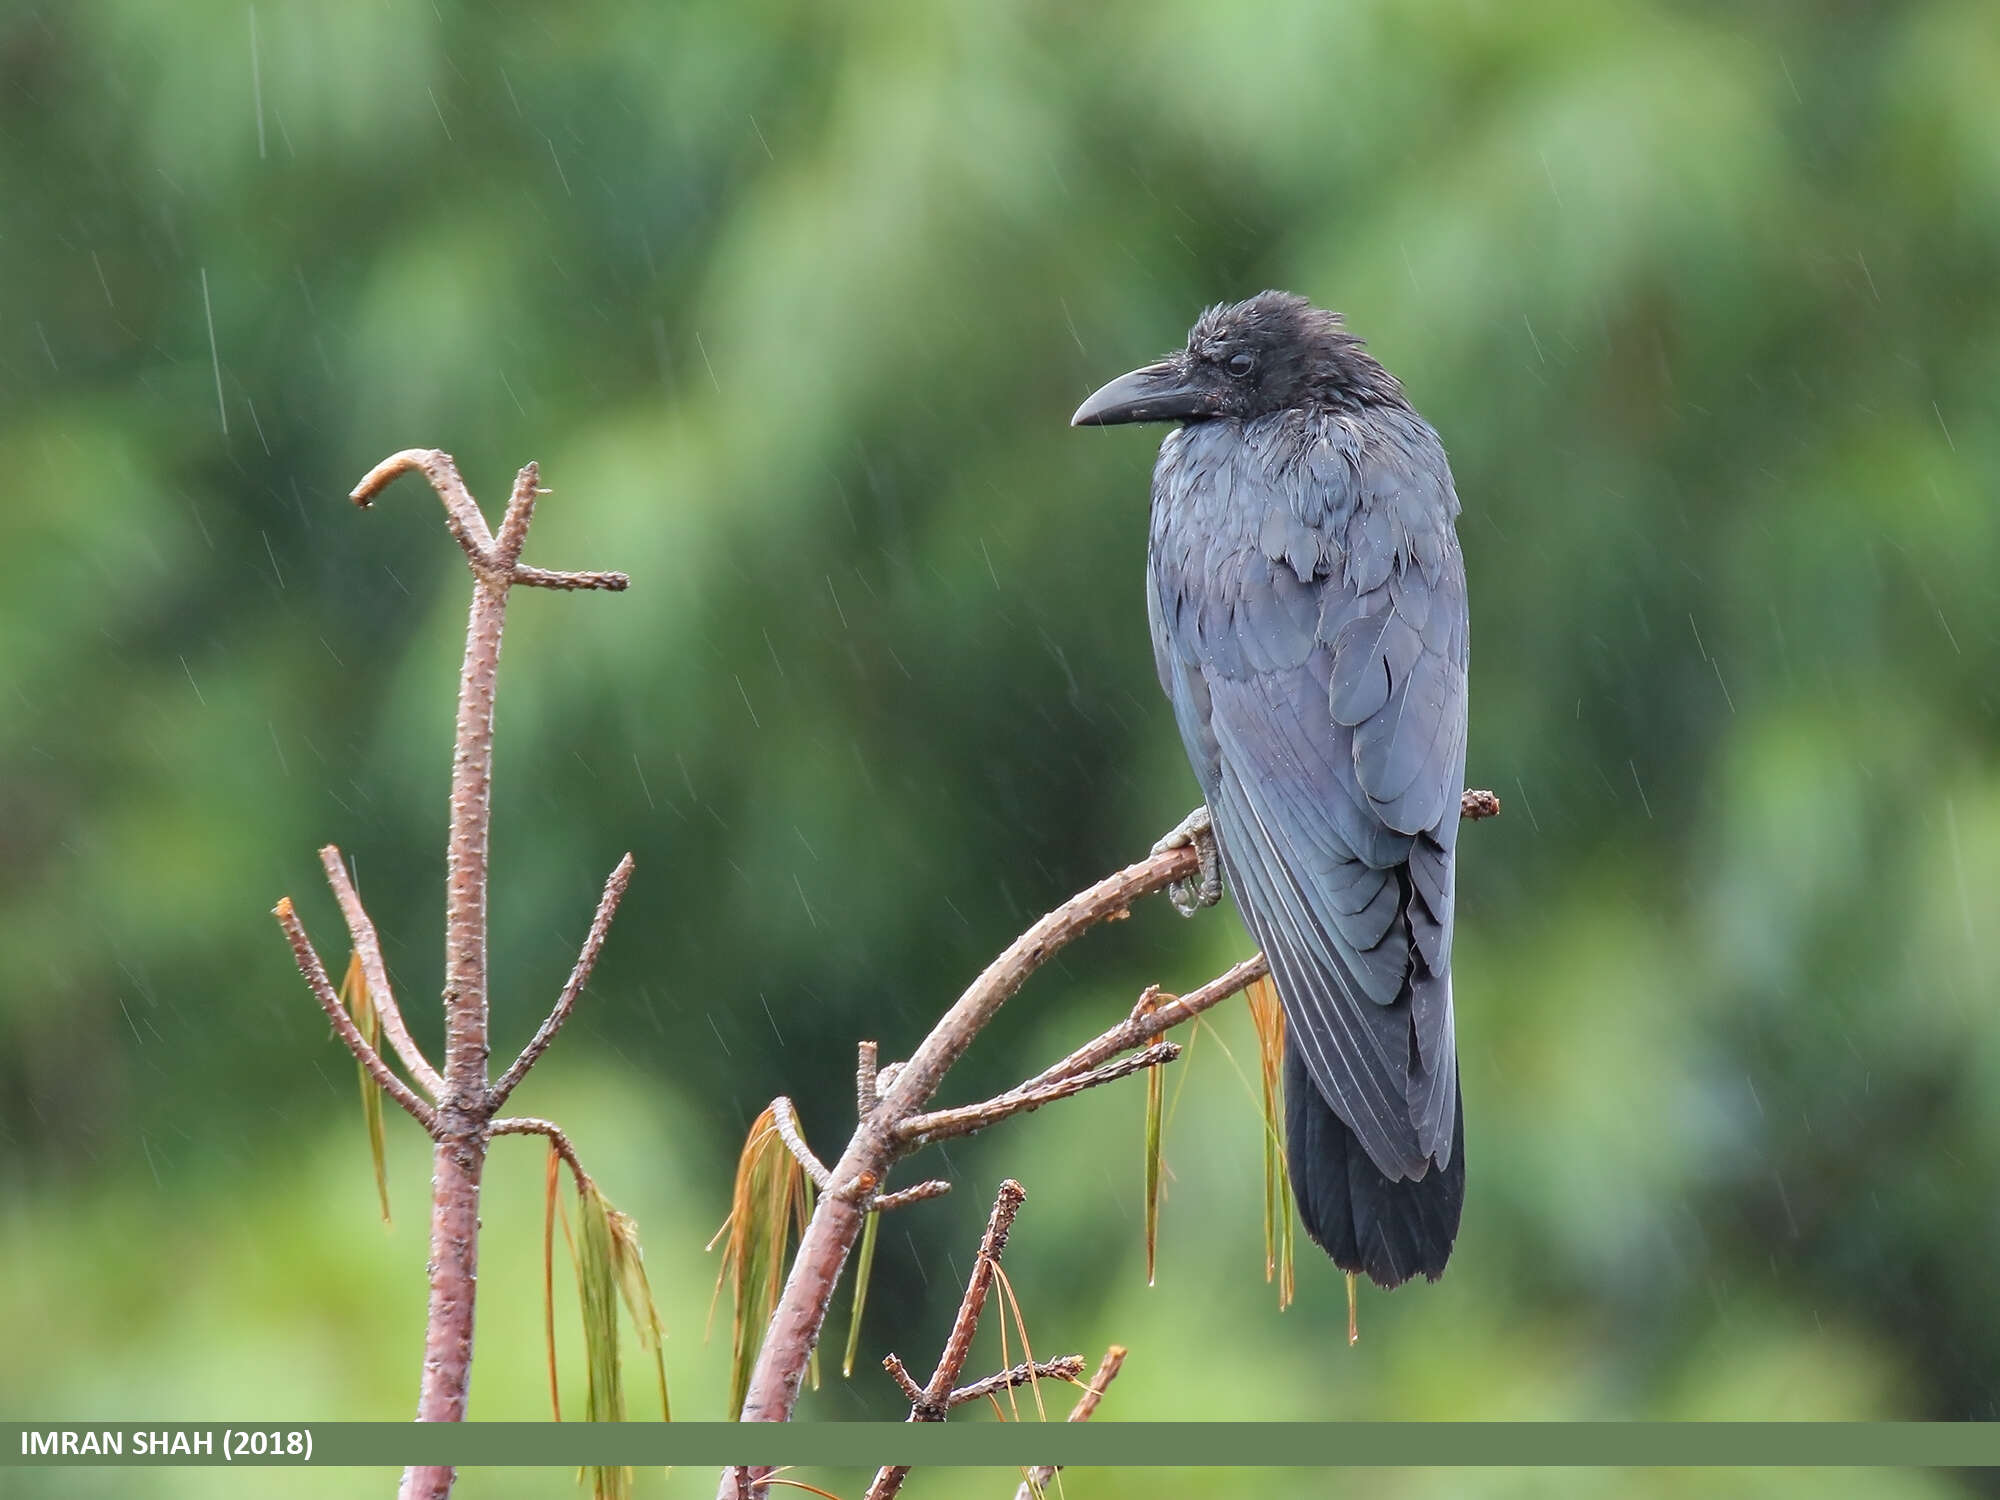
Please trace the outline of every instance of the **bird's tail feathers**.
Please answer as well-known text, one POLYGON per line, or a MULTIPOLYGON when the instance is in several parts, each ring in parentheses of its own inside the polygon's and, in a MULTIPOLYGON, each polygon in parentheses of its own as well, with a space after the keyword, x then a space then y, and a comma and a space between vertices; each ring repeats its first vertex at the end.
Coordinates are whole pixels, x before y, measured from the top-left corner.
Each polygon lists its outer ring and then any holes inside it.
POLYGON ((1421 1180, 1392 1180, 1378 1169, 1353 1133, 1324 1100, 1295 1047, 1286 1047, 1285 1099, 1289 1172, 1300 1217, 1310 1237, 1344 1270, 1365 1274, 1384 1288, 1393 1288, 1419 1273, 1434 1281, 1441 1275, 1458 1232, 1464 1196, 1463 1107, 1458 1104, 1449 1161, 1441 1167, 1434 1162, 1421 1180))

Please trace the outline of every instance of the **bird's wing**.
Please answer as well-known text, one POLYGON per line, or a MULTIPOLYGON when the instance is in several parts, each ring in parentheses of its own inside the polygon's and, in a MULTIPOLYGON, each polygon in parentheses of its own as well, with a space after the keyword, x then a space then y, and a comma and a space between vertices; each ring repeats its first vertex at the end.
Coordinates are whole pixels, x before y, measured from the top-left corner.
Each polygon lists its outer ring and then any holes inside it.
POLYGON ((1211 808, 1226 869, 1244 916, 1271 961, 1297 1045, 1315 1082, 1387 1176, 1408 1179, 1449 1158, 1457 1100, 1449 973, 1455 847, 1465 742, 1466 601, 1449 470, 1428 428, 1379 442, 1342 427, 1286 469, 1294 485, 1275 484, 1251 441, 1233 457, 1160 475, 1183 492, 1165 497, 1192 535, 1156 532, 1153 617, 1160 672, 1211 808))

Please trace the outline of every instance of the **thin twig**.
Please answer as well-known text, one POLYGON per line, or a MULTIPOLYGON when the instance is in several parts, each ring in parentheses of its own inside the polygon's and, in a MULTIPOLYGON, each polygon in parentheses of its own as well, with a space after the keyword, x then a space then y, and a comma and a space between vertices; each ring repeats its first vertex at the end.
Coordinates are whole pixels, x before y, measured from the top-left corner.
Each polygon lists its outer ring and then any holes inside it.
POLYGON ((1182 1050, 1177 1042, 1159 1042, 1141 1052, 1081 1073, 1069 1075, 1048 1083, 1018 1087, 977 1104, 911 1116, 898 1128, 902 1139, 914 1146, 971 1134, 1018 1114, 1026 1113, 1085 1090, 1175 1060, 1182 1050))
POLYGON ((1057 1380, 1073 1383, 1079 1380, 1086 1365, 1081 1354, 1071 1354, 1040 1362, 1025 1362, 954 1390, 949 1394, 948 1405, 952 1408, 1042 1380, 1057 1380))
POLYGON ((584 590, 623 591, 629 587, 629 576, 620 572, 594 571, 557 571, 517 564, 509 575, 511 582, 525 586, 568 591, 584 590))
POLYGON ((501 1117, 490 1122, 488 1136, 517 1135, 535 1135, 547 1138, 557 1154, 570 1167, 579 1194, 587 1194, 595 1182, 584 1168, 574 1147, 564 1131, 553 1122, 541 1117, 501 1117))
POLYGON ((381 490, 402 473, 421 472, 444 504, 449 528, 462 549, 477 566, 488 565, 494 542, 484 517, 466 487, 452 457, 442 451, 410 449, 396 453, 375 466, 352 490, 349 498, 360 507, 369 508, 381 490))
POLYGON ((320 850, 321 861, 346 922, 385 1035, 407 1069, 433 1100, 443 1098, 444 1081, 410 1036, 391 989, 376 928, 361 901, 337 846, 329 844, 320 850))
POLYGON ((438 1128, 435 1111, 419 1097, 391 1069, 360 1032, 350 1014, 340 1000, 288 896, 280 900, 272 911, 289 942, 299 969, 339 1037, 385 1093, 434 1136, 438 1128))
POLYGON ((1126 1020, 1114 1026, 1010 1092, 1018 1093, 1043 1088, 1087 1072, 1119 1053, 1144 1044, 1173 1027, 1181 1025, 1237 993, 1268 973, 1268 962, 1261 953, 1239 963, 1189 994, 1160 1001, 1157 986, 1149 987, 1126 1020))
POLYGON ((891 1193, 877 1195, 865 1205, 869 1211, 879 1213, 887 1212, 944 1195, 952 1189, 952 1183, 943 1179, 931 1179, 891 1193))
POLYGON ((884 1357, 883 1366, 913 1406, 920 1404, 926 1399, 924 1389, 917 1384, 898 1355, 893 1352, 884 1357))
POLYGON ((628 851, 608 877, 583 947, 554 1007, 533 1038, 495 1084, 490 1094, 492 1108, 498 1109, 551 1043, 570 1015, 595 966, 620 903, 628 887, 634 868, 634 858, 628 851))
POLYGON ((1113 1344, 1109 1348, 1095 1375, 1066 1420, 1073 1423, 1087 1421, 1095 1412, 1111 1382, 1116 1378, 1128 1353, 1124 1346, 1113 1344))
POLYGON ((495 561, 498 566, 512 570, 518 562, 532 518, 537 496, 545 492, 539 489, 539 466, 532 461, 518 471, 501 527, 496 537, 494 552, 495 561))
MULTIPOLYGON (((1110 1346, 1092 1379, 1067 1418, 1070 1423, 1086 1422, 1094 1414, 1108 1387, 1118 1374, 1127 1355, 1126 1347, 1114 1344, 1110 1346)), ((1044 1500, 1048 1486, 1053 1483, 1060 1465, 1033 1467, 1016 1493, 1015 1500, 1044 1500)))
POLYGON ((771 1107, 774 1123, 780 1139, 812 1180, 819 1191, 824 1192, 830 1187, 830 1172, 811 1150, 801 1134, 794 1107, 789 1097, 781 1095, 774 1098, 771 1107))
POLYGON ((858 1119, 867 1119, 879 1102, 878 1081, 878 1043, 872 1040, 859 1042, 857 1050, 856 1093, 857 1115, 858 1119))

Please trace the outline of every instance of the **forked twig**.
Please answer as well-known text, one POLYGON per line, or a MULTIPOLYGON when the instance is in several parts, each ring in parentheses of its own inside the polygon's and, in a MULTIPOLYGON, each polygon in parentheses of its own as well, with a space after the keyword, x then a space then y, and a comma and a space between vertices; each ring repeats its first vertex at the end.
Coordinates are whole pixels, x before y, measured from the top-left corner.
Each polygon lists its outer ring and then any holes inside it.
POLYGON ((1026 1196, 1021 1184, 1009 1178, 1000 1185, 964 1296, 937 1366, 925 1390, 926 1402, 922 1409, 913 1409, 911 1421, 943 1421, 950 1392, 956 1387, 969 1353, 1000 1258, 1004 1253, 1013 1222, 1026 1196))
MULTIPOLYGON (((1094 925, 1124 914, 1132 903, 1194 872, 1198 856, 1188 847, 1153 855, 1097 883, 1030 926, 971 984, 889 1082, 887 1067, 877 1072, 880 1095, 831 1172, 833 1189, 821 1197, 806 1230, 758 1356, 741 1414, 742 1420, 787 1420, 791 1416, 803 1376, 841 1270, 860 1233, 873 1192, 906 1148, 895 1127, 927 1104, 946 1072, 1004 1003, 1059 950, 1094 925)), ((719 1500, 733 1496, 743 1476, 733 1470, 724 1476, 719 1500)), ((752 1484, 766 1472, 759 1467, 746 1471, 752 1484)))
MULTIPOLYGON (((1009 1178, 1001 1183, 968 1283, 940 1358, 929 1382, 919 1389, 898 1357, 891 1353, 883 1364, 911 1402, 910 1422, 942 1422, 947 1418, 1001 1256, 1004 1252, 1014 1218, 1026 1197, 1019 1183, 1009 1178)), ((866 1494, 866 1500, 893 1500, 909 1471, 907 1466, 891 1466, 880 1469, 866 1494)), ((1023 1380, 1035 1378, 1035 1374, 1023 1373, 1023 1380)))
MULTIPOLYGON (((356 504, 366 508, 394 478, 421 472, 443 505, 449 530, 466 558, 474 578, 461 672, 452 774, 446 892, 445 1053, 441 1070, 429 1063, 411 1039, 388 984, 377 934, 334 847, 322 850, 322 862, 339 901, 390 1044, 437 1106, 425 1105, 361 1036, 337 998, 288 898, 275 908, 302 973, 343 1040, 385 1092, 422 1123, 434 1140, 427 1327, 418 1420, 462 1420, 470 1377, 481 1174, 492 1134, 529 1133, 546 1135, 583 1184, 589 1180, 566 1137, 550 1122, 526 1118, 494 1121, 500 1104, 552 1042, 585 986, 632 870, 628 854, 608 882, 582 953, 551 1015, 497 1084, 491 1082, 487 932, 494 701, 507 598, 512 586, 621 590, 629 582, 622 573, 559 573, 518 563, 540 491, 538 466, 529 463, 518 472, 497 539, 450 456, 442 451, 410 449, 393 455, 370 470, 350 494, 356 504)), ((453 1488, 453 1467, 420 1464, 404 1471, 404 1500, 441 1500, 453 1488)))

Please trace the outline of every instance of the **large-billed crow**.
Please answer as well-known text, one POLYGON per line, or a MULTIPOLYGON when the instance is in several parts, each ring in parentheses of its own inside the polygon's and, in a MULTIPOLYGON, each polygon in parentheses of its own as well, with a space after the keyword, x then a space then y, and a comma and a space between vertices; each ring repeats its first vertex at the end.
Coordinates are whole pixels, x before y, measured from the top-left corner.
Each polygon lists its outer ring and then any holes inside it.
POLYGON ((1450 978, 1456 844, 1465 753, 1468 614, 1453 481, 1440 439, 1339 317, 1291 294, 1271 292, 1203 313, 1181 351, 1103 386, 1075 412, 1073 426, 1174 421, 1153 473, 1147 598, 1157 669, 1207 804, 1163 844, 1194 841, 1204 854, 1203 902, 1218 898, 1210 836, 1244 919, 1266 954, 1288 1023, 1285 1083, 1289 1171, 1303 1224, 1339 1265, 1388 1286, 1442 1272, 1460 1224, 1465 1166, 1450 978))

